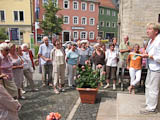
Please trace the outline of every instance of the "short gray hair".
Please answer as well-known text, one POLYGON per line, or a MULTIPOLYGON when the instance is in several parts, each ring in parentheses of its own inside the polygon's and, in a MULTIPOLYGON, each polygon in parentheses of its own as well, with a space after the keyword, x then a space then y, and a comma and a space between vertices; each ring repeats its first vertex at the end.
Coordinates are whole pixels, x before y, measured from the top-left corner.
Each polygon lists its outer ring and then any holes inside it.
POLYGON ((44 36, 43 38, 43 42, 45 38, 46 39, 47 38, 48 40, 48 36, 44 36))
POLYGON ((29 48, 27 47, 29 47, 27 43, 25 43, 21 45, 22 51, 24 48, 25 47, 29 48))
POLYGON ((9 49, 10 48, 8 44, 6 43, 1 43, 0 45, 0 49, 1 51, 6 49, 7 47, 9 49))
POLYGON ((148 22, 147 27, 152 26, 153 29, 158 31, 159 34, 160 32, 160 24, 158 23, 149 23, 148 22))

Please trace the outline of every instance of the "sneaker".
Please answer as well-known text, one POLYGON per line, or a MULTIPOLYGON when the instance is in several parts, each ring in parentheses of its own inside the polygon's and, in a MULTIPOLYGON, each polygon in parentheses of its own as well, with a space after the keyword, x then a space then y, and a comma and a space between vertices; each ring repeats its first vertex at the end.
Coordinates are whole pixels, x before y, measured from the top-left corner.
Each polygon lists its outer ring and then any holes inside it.
POLYGON ((26 90, 25 92, 22 88, 21 90, 22 94, 25 94, 26 92, 26 90))
POLYGON ((104 90, 105 89, 109 87, 109 84, 108 84, 104 86, 104 90))
POLYGON ((44 83, 43 82, 42 87, 45 87, 47 85, 44 83))
POLYGON ((52 87, 54 85, 51 83, 50 82, 48 86, 52 87))
POLYGON ((56 89, 54 89, 54 93, 57 94, 59 94, 59 91, 56 89))
POLYGON ((19 99, 24 100, 27 98, 23 96, 22 96, 20 97, 19 98, 19 99))
POLYGON ((65 92, 65 89, 63 88, 59 88, 59 92, 65 92))
POLYGON ((156 114, 158 112, 156 110, 154 111, 142 110, 141 109, 140 114, 148 115, 149 114, 156 114))
POLYGON ((65 89, 63 88, 60 90, 63 92, 65 92, 65 89))
POLYGON ((117 85, 113 84, 113 90, 116 90, 116 86, 117 85))

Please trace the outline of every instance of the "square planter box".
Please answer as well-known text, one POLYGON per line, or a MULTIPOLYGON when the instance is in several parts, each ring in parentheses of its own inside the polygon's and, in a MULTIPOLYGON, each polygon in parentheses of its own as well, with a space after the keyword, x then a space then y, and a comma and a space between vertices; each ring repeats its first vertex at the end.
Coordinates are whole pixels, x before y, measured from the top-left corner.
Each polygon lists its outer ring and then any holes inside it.
POLYGON ((80 97, 81 99, 81 103, 85 103, 94 104, 95 102, 98 90, 98 88, 76 88, 79 92, 80 97))

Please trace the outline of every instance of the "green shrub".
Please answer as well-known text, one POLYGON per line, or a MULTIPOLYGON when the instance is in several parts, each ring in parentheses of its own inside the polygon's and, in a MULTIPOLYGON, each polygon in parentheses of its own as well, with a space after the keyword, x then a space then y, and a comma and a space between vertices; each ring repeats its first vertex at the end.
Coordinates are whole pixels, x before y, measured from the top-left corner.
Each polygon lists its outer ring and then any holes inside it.
POLYGON ((96 88, 100 85, 99 84, 102 80, 100 78, 100 71, 98 70, 94 70, 90 67, 92 66, 86 65, 81 68, 77 68, 77 75, 76 84, 78 88, 96 88))
POLYGON ((39 45, 34 45, 35 53, 35 58, 39 58, 38 57, 39 45))

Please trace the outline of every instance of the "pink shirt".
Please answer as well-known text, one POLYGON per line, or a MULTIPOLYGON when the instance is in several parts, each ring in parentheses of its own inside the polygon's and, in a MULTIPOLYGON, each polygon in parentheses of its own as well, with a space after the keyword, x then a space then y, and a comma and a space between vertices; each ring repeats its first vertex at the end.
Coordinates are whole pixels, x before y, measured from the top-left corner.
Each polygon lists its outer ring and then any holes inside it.
POLYGON ((9 56, 5 57, 4 59, 4 57, 1 53, 0 55, 0 65, 1 73, 7 74, 9 78, 8 79, 8 80, 12 80, 13 76, 12 67, 13 65, 9 56))

